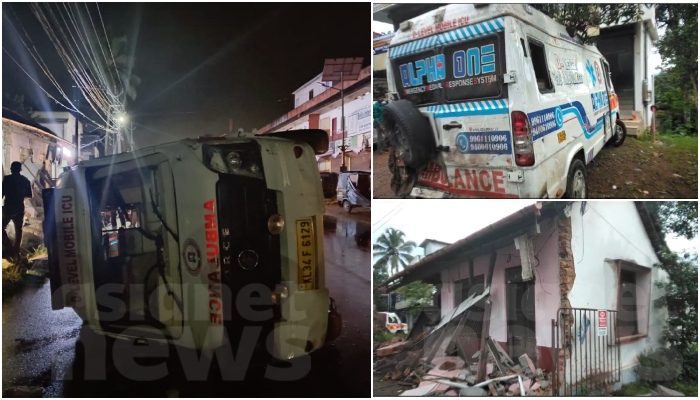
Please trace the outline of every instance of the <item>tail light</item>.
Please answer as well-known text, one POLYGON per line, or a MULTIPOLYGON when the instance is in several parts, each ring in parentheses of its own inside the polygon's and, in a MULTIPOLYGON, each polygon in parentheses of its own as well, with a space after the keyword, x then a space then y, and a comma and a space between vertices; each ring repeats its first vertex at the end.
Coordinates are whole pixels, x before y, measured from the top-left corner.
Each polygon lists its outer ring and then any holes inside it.
POLYGON ((511 114, 513 141, 514 152, 516 165, 521 166, 534 166, 535 160, 532 136, 527 116, 523 111, 513 111, 511 114))

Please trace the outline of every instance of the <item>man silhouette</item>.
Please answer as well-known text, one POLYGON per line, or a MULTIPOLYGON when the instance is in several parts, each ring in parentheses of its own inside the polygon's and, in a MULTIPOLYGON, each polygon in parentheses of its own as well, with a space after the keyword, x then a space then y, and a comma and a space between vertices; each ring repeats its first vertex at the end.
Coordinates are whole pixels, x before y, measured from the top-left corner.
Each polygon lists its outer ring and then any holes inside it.
POLYGON ((15 240, 12 248, 14 257, 19 258, 19 254, 22 237, 22 228, 24 220, 24 198, 32 198, 32 193, 30 181, 25 177, 20 174, 22 167, 21 162, 13 162, 11 165, 11 175, 5 176, 2 183, 2 194, 4 201, 2 216, 3 232, 3 242, 9 242, 9 238, 7 234, 6 229, 10 221, 13 221, 15 232, 15 240))

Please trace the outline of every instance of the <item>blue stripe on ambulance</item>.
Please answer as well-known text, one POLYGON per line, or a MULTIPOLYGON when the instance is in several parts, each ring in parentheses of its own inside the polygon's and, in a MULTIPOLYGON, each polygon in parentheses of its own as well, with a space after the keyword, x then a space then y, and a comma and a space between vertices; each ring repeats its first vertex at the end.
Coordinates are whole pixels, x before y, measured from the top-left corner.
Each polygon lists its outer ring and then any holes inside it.
POLYGON ((396 46, 389 49, 389 58, 398 58, 430 49, 440 45, 446 45, 470 39, 489 35, 504 30, 505 17, 502 17, 442 33, 433 36, 396 46))
POLYGON ((451 104, 447 104, 428 106, 425 110, 431 113, 437 118, 491 115, 508 114, 509 110, 507 100, 499 99, 501 100, 489 100, 451 104))
POLYGON ((571 103, 566 103, 559 106, 541 110, 528 114, 533 132, 533 140, 541 139, 549 134, 563 129, 565 115, 574 115, 581 126, 586 139, 590 139, 602 130, 604 123, 604 115, 598 118, 595 125, 590 125, 584 107, 580 102, 576 101, 571 103))

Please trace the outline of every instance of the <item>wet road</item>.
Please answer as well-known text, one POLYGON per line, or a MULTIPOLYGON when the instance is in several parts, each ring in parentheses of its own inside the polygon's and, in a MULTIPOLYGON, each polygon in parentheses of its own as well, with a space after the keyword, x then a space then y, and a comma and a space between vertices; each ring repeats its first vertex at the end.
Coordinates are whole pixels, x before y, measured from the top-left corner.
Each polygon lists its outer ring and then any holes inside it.
POLYGON ((326 283, 343 319, 343 334, 329 345, 311 357, 311 373, 302 379, 291 382, 270 381, 262 378, 262 373, 249 373, 244 382, 219 383, 203 382, 189 382, 175 378, 175 374, 156 382, 133 382, 120 375, 113 366, 107 371, 107 380, 87 381, 71 379, 76 349, 76 341, 85 334, 81 329, 82 322, 71 309, 52 311, 50 305, 50 289, 48 281, 42 286, 27 288, 11 297, 3 299, 2 316, 3 390, 15 386, 41 386, 45 397, 164 397, 176 393, 181 397, 221 396, 226 397, 369 397, 371 393, 371 358, 370 233, 370 224, 340 217, 325 216, 326 283))

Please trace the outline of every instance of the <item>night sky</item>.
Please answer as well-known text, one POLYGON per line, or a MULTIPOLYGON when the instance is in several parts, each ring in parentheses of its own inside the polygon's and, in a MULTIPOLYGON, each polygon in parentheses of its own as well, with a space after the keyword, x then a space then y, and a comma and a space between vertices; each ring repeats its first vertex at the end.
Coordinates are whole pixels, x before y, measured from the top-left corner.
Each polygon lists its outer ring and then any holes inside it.
MULTIPOLYGON (((228 131, 229 118, 233 118, 233 128, 260 128, 293 108, 292 92, 321 72, 325 58, 364 57, 366 66, 371 63, 371 7, 370 3, 252 4, 228 3, 99 3, 106 26, 118 36, 127 35, 130 44, 135 41, 136 62, 134 71, 143 81, 137 88, 137 98, 127 103, 127 112, 136 124, 135 139, 140 146, 201 135, 228 131)), ((12 27, 21 29, 16 20, 21 22, 63 88, 69 91, 72 81, 45 33, 32 13, 28 4, 3 3, 3 47, 29 71, 33 69, 42 86, 58 97, 57 92, 32 59, 27 57, 12 27)), ((3 51, 2 60, 2 94, 25 94, 38 110, 52 103, 3 51)), ((85 113, 90 108, 85 106, 80 108, 85 113)))

